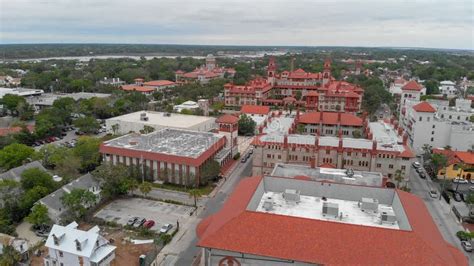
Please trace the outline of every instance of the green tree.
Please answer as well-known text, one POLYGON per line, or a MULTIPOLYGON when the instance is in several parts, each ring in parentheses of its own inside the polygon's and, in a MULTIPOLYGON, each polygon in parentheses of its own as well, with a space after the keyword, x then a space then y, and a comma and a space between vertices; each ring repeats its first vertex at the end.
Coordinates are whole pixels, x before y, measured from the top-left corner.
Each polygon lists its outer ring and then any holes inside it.
POLYGON ((353 137, 356 138, 361 138, 362 136, 361 132, 358 130, 354 130, 352 133, 353 137))
POLYGON ((114 165, 107 163, 105 163, 96 168, 93 173, 93 176, 102 181, 102 194, 106 197, 114 197, 127 194, 129 188, 128 187, 128 170, 126 166, 120 164, 118 165, 114 165))
POLYGON ((17 263, 19 263, 21 258, 21 254, 11 245, 7 245, 3 246, 2 254, 0 257, 0 266, 6 266, 17 265, 17 263))
POLYGON ((145 125, 144 124, 144 128, 141 130, 140 131, 141 134, 147 134, 151 133, 155 131, 155 128, 151 126, 145 125))
POLYGON ((296 129, 297 133, 300 134, 304 134, 305 132, 305 125, 303 124, 298 124, 297 128, 296 129))
POLYGON ((36 202, 50 193, 52 191, 42 186, 36 186, 28 190, 21 196, 19 204, 19 207, 21 211, 21 217, 28 215, 28 214, 35 203, 36 202))
POLYGON ((433 167, 434 170, 437 176, 439 171, 447 166, 447 164, 448 160, 446 156, 442 154, 432 154, 431 156, 431 160, 433 167))
POLYGON ((26 191, 33 188, 37 186, 45 187, 48 191, 52 191, 56 188, 56 184, 52 177, 52 176, 38 168, 32 168, 24 170, 21 176, 21 182, 22 188, 26 191))
POLYGON ((252 118, 251 117, 246 115, 247 114, 244 114, 240 116, 238 123, 238 130, 240 135, 254 135, 255 133, 256 122, 252 120, 252 118))
POLYGON ((138 179, 132 178, 128 178, 127 183, 128 191, 130 194, 134 194, 132 193, 139 188, 139 184, 137 180, 138 179))
POLYGON ((194 206, 197 207, 197 204, 198 198, 202 196, 202 194, 200 190, 198 189, 192 189, 187 193, 189 193, 189 197, 194 199, 194 206))
POLYGON ((439 92, 439 83, 435 80, 426 80, 424 84, 426 88, 426 94, 429 95, 434 94, 438 94, 439 92))
POLYGON ((61 201, 65 207, 67 207, 69 212, 71 213, 74 219, 79 219, 83 217, 86 213, 87 209, 91 206, 97 202, 97 196, 89 190, 76 188, 65 194, 61 197, 61 201))
POLYGON ((394 179, 397 181, 397 188, 400 188, 400 184, 402 180, 403 182, 403 178, 402 171, 398 169, 399 170, 396 170, 394 179))
POLYGON ((82 117, 78 118, 73 122, 75 127, 76 127, 81 131, 89 134, 94 133, 100 128, 100 124, 99 123, 94 117, 90 116, 85 116, 87 117, 82 117))
POLYGON ((31 212, 26 218, 27 221, 34 225, 39 225, 46 224, 50 223, 50 219, 48 213, 48 209, 45 205, 41 204, 35 204, 31 210, 31 212))
POLYGON ((23 144, 13 143, 3 148, 0 152, 0 167, 6 170, 22 165, 24 162, 34 154, 34 149, 23 144))
POLYGON ((11 114, 15 116, 18 116, 18 107, 23 104, 26 104, 26 101, 24 97, 12 94, 5 94, 1 100, 1 101, 7 110, 10 111, 11 114))
POLYGON ((78 141, 76 145, 73 149, 73 154, 78 157, 81 161, 81 172, 91 171, 100 164, 100 158, 99 148, 101 140, 93 137, 83 136, 78 141))
POLYGON ((120 127, 119 124, 113 124, 112 126, 112 130, 114 135, 117 135, 120 127))
POLYGON ((140 184, 139 187, 140 192, 146 197, 151 191, 152 189, 152 184, 148 182, 144 182, 140 184))
POLYGON ((202 167, 201 174, 201 182, 202 184, 206 184, 208 180, 212 179, 218 176, 220 173, 221 168, 219 163, 217 161, 213 160, 211 160, 203 165, 202 167))

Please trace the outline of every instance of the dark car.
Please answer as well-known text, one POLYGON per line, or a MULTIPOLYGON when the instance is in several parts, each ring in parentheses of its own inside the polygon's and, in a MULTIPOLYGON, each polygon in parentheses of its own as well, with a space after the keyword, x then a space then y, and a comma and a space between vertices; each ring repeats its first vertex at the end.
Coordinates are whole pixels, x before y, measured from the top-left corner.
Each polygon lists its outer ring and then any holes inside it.
POLYGON ((420 172, 419 174, 420 178, 425 179, 426 178, 426 174, 424 172, 420 172))
POLYGON ((462 201, 462 199, 459 193, 453 193, 453 197, 455 201, 460 202, 462 201))
POLYGON ((243 156, 241 160, 242 163, 245 163, 247 161, 247 157, 245 156, 243 156))
POLYGON ((133 227, 137 228, 142 226, 146 221, 146 219, 144 218, 138 218, 137 220, 133 225, 133 227))
POLYGON ((140 218, 138 217, 132 217, 127 221, 127 225, 129 226, 133 226, 135 222, 140 218))

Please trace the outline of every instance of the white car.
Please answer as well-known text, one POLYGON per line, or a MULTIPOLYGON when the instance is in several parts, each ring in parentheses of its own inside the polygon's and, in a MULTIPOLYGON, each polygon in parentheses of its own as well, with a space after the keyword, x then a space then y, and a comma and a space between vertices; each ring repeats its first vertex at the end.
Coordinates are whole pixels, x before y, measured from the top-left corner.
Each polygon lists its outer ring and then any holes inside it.
POLYGON ((420 167, 422 165, 418 162, 415 162, 412 164, 415 169, 416 167, 416 169, 420 167))
POLYGON ((172 227, 172 225, 170 224, 167 224, 163 225, 160 229, 160 233, 164 233, 163 234, 168 232, 172 227))
POLYGON ((456 178, 452 180, 454 181, 452 182, 456 183, 465 184, 469 183, 469 181, 465 179, 461 178, 456 178))
POLYGON ((430 197, 433 198, 437 198, 438 196, 438 192, 435 190, 430 190, 429 193, 430 197))

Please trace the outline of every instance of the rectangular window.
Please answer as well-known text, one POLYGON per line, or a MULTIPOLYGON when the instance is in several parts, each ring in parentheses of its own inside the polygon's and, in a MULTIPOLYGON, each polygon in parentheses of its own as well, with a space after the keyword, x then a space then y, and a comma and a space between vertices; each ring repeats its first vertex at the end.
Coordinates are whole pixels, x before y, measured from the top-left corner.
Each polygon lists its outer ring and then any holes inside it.
POLYGON ((59 256, 62 257, 63 257, 63 252, 61 251, 59 251, 59 256))
POLYGON ((393 169, 393 165, 391 164, 389 164, 389 169, 393 169))
POLYGON ((330 149, 326 150, 326 154, 329 155, 330 154, 330 150, 328 150, 330 149))
POLYGON ((419 121, 422 121, 422 117, 419 117, 419 121))
POLYGON ((381 164, 379 162, 377 165, 377 168, 381 168, 381 164))
POLYGON ((406 166, 402 165, 401 168, 401 170, 405 170, 406 168, 406 166))

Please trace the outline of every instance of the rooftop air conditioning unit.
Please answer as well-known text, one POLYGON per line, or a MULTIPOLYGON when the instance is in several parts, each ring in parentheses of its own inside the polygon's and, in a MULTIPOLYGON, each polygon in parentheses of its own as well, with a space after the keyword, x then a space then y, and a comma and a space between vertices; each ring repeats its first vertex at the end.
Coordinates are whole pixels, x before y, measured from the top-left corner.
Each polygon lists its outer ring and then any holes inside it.
POLYGON ((396 221, 396 217, 393 211, 390 210, 386 210, 381 213, 381 222, 384 223, 388 223, 395 224, 397 220, 396 221))
POLYGON ((284 193, 283 192, 283 197, 286 201, 299 202, 300 200, 300 191, 292 189, 286 189, 284 193))
POLYGON ((346 169, 345 173, 347 177, 352 178, 354 176, 354 172, 353 169, 349 168, 347 169, 346 169))
POLYGON ((265 200, 263 204, 263 209, 264 207, 265 211, 269 211, 273 210, 273 208, 274 204, 272 200, 265 200))
POLYGON ((323 206, 322 210, 323 216, 333 216, 336 218, 338 217, 339 213, 339 208, 337 203, 325 202, 323 202, 323 206))
POLYGON ((379 203, 377 199, 371 198, 362 198, 361 204, 360 206, 362 211, 367 212, 374 212, 374 213, 378 212, 378 207, 379 203))
POLYGON ((143 121, 148 121, 148 118, 146 113, 141 113, 140 116, 140 120, 143 121))

